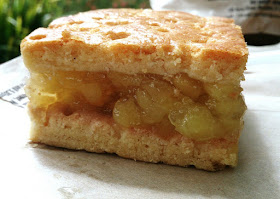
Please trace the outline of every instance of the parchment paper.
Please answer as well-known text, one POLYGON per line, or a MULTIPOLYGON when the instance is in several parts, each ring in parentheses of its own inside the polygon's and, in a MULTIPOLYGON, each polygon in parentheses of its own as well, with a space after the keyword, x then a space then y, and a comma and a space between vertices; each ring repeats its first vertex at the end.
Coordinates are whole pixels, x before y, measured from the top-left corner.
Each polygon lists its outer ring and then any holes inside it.
MULTIPOLYGON (((68 150, 30 143, 28 139, 29 121, 24 103, 19 100, 12 104, 6 101, 12 100, 22 93, 13 90, 13 96, 7 96, 3 94, 0 101, 0 156, 1 160, 0 169, 0 198, 65 198, 69 199, 94 198, 268 198, 279 198, 280 192, 280 66, 280 50, 279 45, 274 47, 250 48, 250 56, 245 75, 246 81, 242 83, 244 90, 244 94, 248 109, 245 115, 245 126, 239 143, 239 165, 235 168, 213 173, 191 168, 184 168, 159 164, 144 163, 125 159, 109 154, 99 154, 68 150)), ((0 93, 23 82, 27 73, 23 66, 21 57, 1 65, 0 66, 0 93)))

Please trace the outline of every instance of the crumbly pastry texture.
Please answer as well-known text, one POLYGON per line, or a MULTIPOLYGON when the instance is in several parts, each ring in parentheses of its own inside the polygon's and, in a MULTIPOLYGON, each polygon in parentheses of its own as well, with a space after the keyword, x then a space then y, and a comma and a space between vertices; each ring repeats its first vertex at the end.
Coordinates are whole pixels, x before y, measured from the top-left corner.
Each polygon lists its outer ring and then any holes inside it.
POLYGON ((22 41, 21 48, 25 63, 31 68, 38 70, 50 70, 50 67, 61 70, 94 71, 102 71, 107 70, 131 74, 140 73, 169 74, 186 73, 191 77, 202 81, 211 82, 223 80, 232 81, 238 81, 243 77, 243 73, 248 55, 248 51, 240 27, 234 24, 233 20, 224 18, 212 17, 208 17, 204 18, 181 12, 169 11, 161 11, 126 9, 109 9, 105 10, 91 11, 71 16, 59 18, 51 23, 48 28, 40 28, 34 31, 22 41))
POLYGON ((237 165, 237 157, 239 133, 234 135, 230 135, 222 139, 215 139, 208 141, 199 142, 187 138, 179 133, 168 139, 163 138, 158 136, 152 132, 135 128, 124 128, 114 122, 111 117, 94 112, 78 111, 66 117, 61 108, 55 107, 48 111, 49 116, 47 116, 45 111, 29 105, 29 114, 31 118, 31 141, 70 149, 81 150, 85 150, 90 152, 105 153, 115 153, 122 157, 141 161, 157 163, 164 163, 172 165, 185 166, 194 165, 196 168, 211 171, 223 170, 227 166, 233 167, 237 165))
MULTIPOLYGON (((242 117, 246 106, 242 98, 240 85, 248 56, 248 51, 240 27, 234 24, 234 20, 217 17, 201 17, 182 12, 127 9, 106 9, 81 13, 56 19, 46 28, 40 28, 34 31, 21 42, 21 50, 25 65, 29 69, 31 76, 26 90, 30 100, 28 107, 31 123, 30 139, 34 142, 42 143, 54 146, 100 153, 115 153, 122 157, 141 161, 183 166, 193 165, 197 168, 212 171, 220 170, 228 166, 235 167, 237 163, 238 142, 243 123, 242 117), (184 132, 184 128, 180 124, 184 119, 178 108, 172 111, 181 122, 172 121, 176 128, 168 128, 172 132, 162 133, 152 126, 155 122, 149 128, 130 125, 124 126, 112 116, 119 110, 123 111, 126 119, 130 119, 126 105, 130 105, 130 110, 144 110, 150 104, 142 97, 150 93, 149 100, 162 112, 161 107, 171 110, 169 101, 178 100, 177 106, 181 107, 186 103, 191 109, 182 108, 199 128, 198 119, 205 119, 205 124, 209 124, 213 130, 209 134, 213 133, 215 128, 220 130, 220 134, 209 139, 197 139, 186 136, 176 131, 178 126, 184 132), (124 84, 120 87, 113 81, 122 74, 126 75, 124 84), (155 104, 153 93, 162 92, 163 99, 167 96, 166 101, 158 97, 155 104), (227 129, 216 128, 214 121, 225 124, 227 129), (96 75, 107 76, 102 80, 96 81, 96 75), (192 118, 192 113, 196 114, 199 109, 201 113, 192 118), (186 88, 182 85, 185 81, 190 85, 186 88), (99 103, 106 97, 102 96, 107 94, 105 103, 99 103), (83 102, 78 106, 76 98, 83 102), (162 85, 167 85, 168 89, 164 89, 162 85), (161 86, 154 90, 154 85, 161 86), (142 83, 137 82, 140 76, 142 83), (131 77, 137 78, 131 81, 131 77), (116 111, 116 103, 119 109, 116 111)), ((171 116, 165 114, 164 118, 171 120, 171 116)))

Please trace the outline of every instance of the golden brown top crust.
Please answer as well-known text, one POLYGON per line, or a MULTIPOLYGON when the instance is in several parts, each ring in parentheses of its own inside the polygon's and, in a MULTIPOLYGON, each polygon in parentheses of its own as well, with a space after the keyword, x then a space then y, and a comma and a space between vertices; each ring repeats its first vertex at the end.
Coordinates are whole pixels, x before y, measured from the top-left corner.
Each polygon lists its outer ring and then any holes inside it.
POLYGON ((87 70, 91 71, 110 70, 129 73, 135 73, 144 72, 163 74, 172 74, 180 72, 185 72, 195 78, 211 82, 213 78, 219 80, 224 79, 233 79, 241 77, 247 60, 248 52, 240 27, 235 25, 233 20, 224 18, 212 17, 203 18, 182 12, 170 11, 160 11, 129 9, 105 9, 80 13, 76 15, 60 18, 53 21, 48 28, 40 28, 34 31, 22 41, 21 48, 24 60, 28 68, 37 68, 50 67, 46 64, 51 64, 59 69, 66 70, 87 70), (235 76, 230 74, 235 72, 235 76))

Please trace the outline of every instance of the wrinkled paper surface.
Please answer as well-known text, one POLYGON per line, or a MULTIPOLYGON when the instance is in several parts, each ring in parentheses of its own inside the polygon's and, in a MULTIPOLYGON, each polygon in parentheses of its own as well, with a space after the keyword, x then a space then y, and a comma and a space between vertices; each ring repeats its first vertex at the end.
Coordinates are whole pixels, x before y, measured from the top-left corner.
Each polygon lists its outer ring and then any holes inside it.
POLYGON ((230 18, 234 19, 236 24, 241 25, 243 34, 265 33, 267 34, 280 35, 280 0, 226 0, 150 0, 151 7, 155 10, 174 10, 187 12, 195 15, 204 16, 202 17, 211 16, 218 16, 230 18))
POLYGON ((280 45, 272 47, 250 47, 250 55, 245 75, 246 81, 242 83, 244 90, 244 94, 248 109, 245 115, 245 126, 240 139, 239 150, 239 165, 234 169, 229 168, 219 172, 208 172, 191 168, 184 168, 159 164, 144 163, 125 159, 109 154, 98 154, 69 150, 30 143, 28 139, 29 121, 25 106, 27 99, 22 96, 22 86, 16 87, 24 84, 27 74, 20 57, 4 64, 0 65, 0 122, 1 126, 0 141, 0 152, 1 162, 0 166, 1 198, 62 198, 71 199, 96 198, 210 198, 278 198, 280 194, 280 68, 280 45))

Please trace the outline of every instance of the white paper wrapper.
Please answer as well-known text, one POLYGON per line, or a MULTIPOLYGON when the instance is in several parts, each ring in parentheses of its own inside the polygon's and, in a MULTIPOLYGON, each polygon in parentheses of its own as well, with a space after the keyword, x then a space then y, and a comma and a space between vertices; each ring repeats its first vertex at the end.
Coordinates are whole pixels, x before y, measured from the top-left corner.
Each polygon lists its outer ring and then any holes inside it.
MULTIPOLYGON (((65 198, 70 199, 95 198, 186 198, 279 198, 280 192, 280 67, 280 48, 279 47, 250 48, 250 56, 245 75, 246 81, 242 83, 244 90, 244 94, 248 109, 245 115, 245 126, 240 140, 239 155, 239 165, 235 168, 213 173, 189 168, 139 162, 128 160, 109 154, 99 154, 68 150, 30 143, 28 140, 29 120, 25 110, 22 100, 15 101, 16 97, 23 93, 14 91, 12 95, 2 95, 0 102, 0 122, 1 126, 0 141, 0 175, 1 187, 0 198, 65 198), (13 104, 6 101, 15 100, 13 104)), ((26 74, 21 57, 7 63, 0 65, 0 94, 18 85, 23 84, 26 74)))
POLYGON ((211 16, 218 16, 232 18, 234 19, 236 24, 242 26, 242 30, 244 34, 265 33, 267 34, 280 35, 280 0, 271 0, 273 1, 265 0, 211 0, 157 0, 150 0, 151 6, 154 10, 174 10, 188 12, 195 15, 204 16, 202 17, 211 16))

